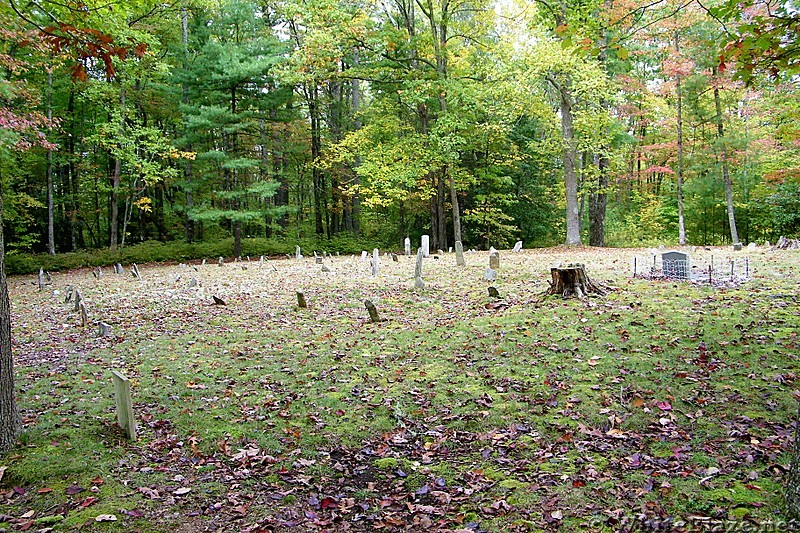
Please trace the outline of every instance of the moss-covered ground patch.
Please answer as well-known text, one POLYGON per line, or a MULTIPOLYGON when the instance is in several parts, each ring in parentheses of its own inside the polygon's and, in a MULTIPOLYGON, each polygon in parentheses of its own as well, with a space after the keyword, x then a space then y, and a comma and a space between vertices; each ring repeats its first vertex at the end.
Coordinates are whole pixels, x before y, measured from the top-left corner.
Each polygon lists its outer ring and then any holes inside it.
MULTIPOLYGON (((503 306, 486 294, 486 252, 469 253, 466 267, 458 268, 451 254, 424 262, 425 290, 413 289, 414 258, 386 259, 377 278, 359 257, 330 257, 326 274, 313 260, 141 267, 143 281, 107 273, 97 280, 88 270, 57 274, 41 294, 29 277, 10 278, 18 401, 26 425, 17 448, 2 458, 0 528, 95 531, 310 530, 451 530, 467 528, 494 531, 557 529, 613 530, 647 522, 664 525, 690 520, 764 522, 778 518, 798 388, 798 253, 757 251, 750 259, 751 280, 731 287, 632 278, 629 264, 636 250, 552 250, 503 253, 497 286, 503 306), (586 263, 590 276, 616 288, 607 297, 578 300, 541 299, 552 264, 563 261, 586 263), (131 378, 140 439, 129 443, 116 425, 110 370, 120 370, 131 378), (82 291, 93 326, 83 329, 72 304, 63 300, 68 285, 82 291), (371 324, 362 302, 373 300, 386 321, 371 324), (113 326, 111 335, 99 337, 95 328, 100 320, 113 326), (309 308, 297 309, 297 290, 304 291, 309 308), (100 515, 114 515, 116 522, 96 522, 100 515), (226 303, 212 306, 212 295, 226 303)), ((697 252, 698 257, 730 253, 717 249, 697 252)))

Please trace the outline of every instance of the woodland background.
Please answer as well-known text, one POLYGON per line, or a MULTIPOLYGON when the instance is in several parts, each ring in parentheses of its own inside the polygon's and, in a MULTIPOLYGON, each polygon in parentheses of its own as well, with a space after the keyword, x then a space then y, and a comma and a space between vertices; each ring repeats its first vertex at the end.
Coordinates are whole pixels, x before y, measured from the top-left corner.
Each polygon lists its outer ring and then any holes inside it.
POLYGON ((0 6, 0 156, 6 249, 12 272, 15 254, 119 248, 144 241, 223 244, 227 255, 242 255, 242 240, 257 238, 292 244, 323 241, 328 250, 361 250, 361 241, 398 247, 404 237, 431 234, 432 247, 446 249, 458 239, 475 248, 504 247, 521 238, 529 246, 565 244, 628 246, 665 242, 709 245, 770 240, 800 233, 800 131, 798 127, 797 18, 793 3, 606 0, 499 3, 482 0, 326 0, 130 2, 12 2, 0 6))

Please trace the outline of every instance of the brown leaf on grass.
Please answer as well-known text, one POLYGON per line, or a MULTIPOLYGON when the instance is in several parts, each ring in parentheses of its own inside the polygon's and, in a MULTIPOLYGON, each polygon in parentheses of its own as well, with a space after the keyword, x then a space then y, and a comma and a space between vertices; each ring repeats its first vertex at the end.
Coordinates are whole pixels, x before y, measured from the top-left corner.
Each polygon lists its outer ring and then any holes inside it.
POLYGON ((85 488, 81 487, 74 483, 65 489, 65 493, 68 495, 75 495, 80 493, 86 490, 85 488))

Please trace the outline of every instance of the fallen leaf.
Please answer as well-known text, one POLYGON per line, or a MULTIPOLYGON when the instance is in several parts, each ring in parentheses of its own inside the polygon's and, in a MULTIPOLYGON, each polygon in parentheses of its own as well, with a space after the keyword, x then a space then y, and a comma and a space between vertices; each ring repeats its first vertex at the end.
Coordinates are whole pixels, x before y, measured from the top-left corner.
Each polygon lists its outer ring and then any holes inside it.
POLYGON ((177 489, 172 493, 179 496, 184 495, 188 493, 192 490, 190 487, 182 487, 177 489))
POLYGON ((557 510, 551 512, 551 517, 554 519, 558 520, 562 520, 563 518, 563 512, 559 510, 557 510))
POLYGON ((65 493, 68 495, 75 495, 86 490, 86 489, 75 484, 71 485, 65 489, 65 493))
POLYGON ((667 401, 660 401, 656 404, 659 409, 660 409, 664 411, 670 411, 673 409, 672 408, 671 404, 667 401))
POLYGON ((102 515, 98 515, 95 519, 96 522, 110 522, 117 521, 117 517, 115 515, 111 514, 100 514, 102 515))
POLYGON ((85 508, 92 505, 93 504, 97 501, 97 497, 88 497, 82 501, 79 505, 80 507, 85 508))
POLYGON ((6 466, 0 466, 0 481, 2 481, 4 474, 8 467, 6 466))
POLYGON ((49 487, 45 487, 40 489, 36 492, 39 494, 45 494, 53 491, 53 489, 49 487))

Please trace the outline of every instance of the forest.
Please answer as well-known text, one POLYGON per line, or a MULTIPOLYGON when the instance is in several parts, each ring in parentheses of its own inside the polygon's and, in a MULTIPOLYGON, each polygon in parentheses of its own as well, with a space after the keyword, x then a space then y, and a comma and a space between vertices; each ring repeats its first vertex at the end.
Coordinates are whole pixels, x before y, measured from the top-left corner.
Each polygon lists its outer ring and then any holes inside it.
POLYGON ((792 2, 590 0, 538 2, 471 0, 228 0, 41 2, 12 0, 0 7, 0 166, 6 253, 57 253, 128 246, 140 242, 232 242, 228 255, 241 256, 243 239, 344 241, 361 238, 398 248, 404 237, 430 234, 432 248, 446 249, 458 241, 475 248, 504 247, 522 238, 528 246, 570 245, 631 246, 661 243, 711 245, 771 240, 800 234, 800 129, 798 123, 797 12, 792 2))

